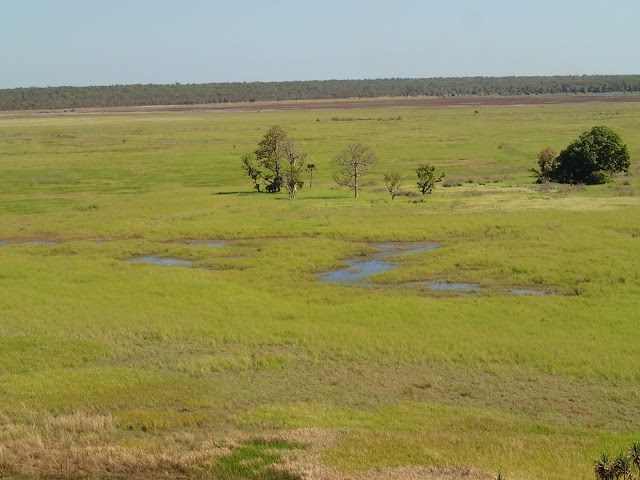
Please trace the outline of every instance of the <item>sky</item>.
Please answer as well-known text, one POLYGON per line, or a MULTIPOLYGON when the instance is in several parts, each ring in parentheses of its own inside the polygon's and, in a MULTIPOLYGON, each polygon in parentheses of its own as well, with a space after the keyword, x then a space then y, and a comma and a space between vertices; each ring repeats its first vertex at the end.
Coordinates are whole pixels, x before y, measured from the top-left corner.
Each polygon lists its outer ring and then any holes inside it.
POLYGON ((640 73, 640 0, 317 0, 0 0, 0 88, 39 86, 188 83, 469 76, 529 76, 640 73))

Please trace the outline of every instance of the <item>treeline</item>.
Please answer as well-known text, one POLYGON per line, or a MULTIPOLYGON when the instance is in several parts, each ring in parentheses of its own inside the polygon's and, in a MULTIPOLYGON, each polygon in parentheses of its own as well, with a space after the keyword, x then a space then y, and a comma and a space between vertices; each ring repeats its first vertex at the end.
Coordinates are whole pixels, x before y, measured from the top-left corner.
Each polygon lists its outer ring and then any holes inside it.
POLYGON ((462 95, 521 95, 544 94, 593 93, 599 94, 640 92, 640 75, 599 75, 595 76, 509 77, 475 77, 451 78, 349 80, 188 84, 155 85, 115 85, 109 86, 25 88, 0 89, 0 110, 57 109, 166 105, 186 105, 240 102, 358 98, 431 96, 438 97, 462 95))

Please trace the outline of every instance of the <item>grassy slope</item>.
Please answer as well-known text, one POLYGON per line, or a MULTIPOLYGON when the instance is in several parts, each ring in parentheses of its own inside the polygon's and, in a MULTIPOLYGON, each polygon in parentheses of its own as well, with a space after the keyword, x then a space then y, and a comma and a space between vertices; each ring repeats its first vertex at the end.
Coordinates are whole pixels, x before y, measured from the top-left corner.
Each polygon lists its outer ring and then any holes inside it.
POLYGON ((408 464, 468 464, 517 478, 590 476, 591 462, 603 449, 619 450, 640 430, 637 407, 640 383, 638 312, 640 308, 640 202, 638 177, 620 178, 614 185, 540 192, 527 174, 537 151, 549 145, 559 150, 592 125, 606 124, 619 132, 630 148, 634 172, 638 173, 640 110, 632 105, 490 108, 409 109, 313 112, 22 117, 0 118, 0 239, 69 239, 62 245, 0 245, 0 409, 4 414, 0 437, 12 452, 32 448, 37 436, 65 443, 42 426, 42 417, 77 413, 114 418, 111 428, 83 433, 91 444, 186 450, 211 437, 303 427, 342 428, 347 433, 325 458, 345 470, 408 464), (367 289, 316 283, 317 273, 341 264, 342 259, 372 251, 371 241, 439 241, 441 249, 400 258, 403 268, 377 276, 376 282, 396 282, 444 279, 480 283, 488 291, 464 296, 432 294, 415 289, 367 289), (275 122, 287 129, 318 168, 312 189, 304 188, 295 203, 278 196, 254 194, 239 168, 239 157, 275 122), (370 144, 380 157, 357 202, 330 180, 330 158, 352 140, 370 144), (382 171, 396 168, 407 175, 405 191, 418 192, 411 177, 418 162, 431 161, 463 186, 438 189, 422 203, 419 197, 399 197, 391 203, 381 181, 382 171), (164 268, 123 261, 146 253, 188 259, 205 268, 164 268), (504 296, 510 287, 541 289, 557 294, 543 298, 504 296), (234 239, 224 248, 179 245, 183 239, 234 239), (332 116, 371 120, 331 121, 332 116))

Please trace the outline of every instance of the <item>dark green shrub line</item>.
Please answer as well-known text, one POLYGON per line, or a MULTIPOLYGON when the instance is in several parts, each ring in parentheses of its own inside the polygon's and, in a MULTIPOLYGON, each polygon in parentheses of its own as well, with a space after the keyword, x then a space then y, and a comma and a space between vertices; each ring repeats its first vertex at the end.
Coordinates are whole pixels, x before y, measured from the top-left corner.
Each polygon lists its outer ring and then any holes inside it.
POLYGON ((521 77, 488 77, 388 79, 264 82, 249 82, 163 85, 149 84, 72 87, 68 86, 40 88, 36 87, 0 89, 0 110, 35 109, 60 109, 114 107, 153 105, 186 105, 241 102, 354 98, 476 95, 515 95, 593 93, 600 94, 640 92, 640 75, 584 75, 579 76, 521 77))

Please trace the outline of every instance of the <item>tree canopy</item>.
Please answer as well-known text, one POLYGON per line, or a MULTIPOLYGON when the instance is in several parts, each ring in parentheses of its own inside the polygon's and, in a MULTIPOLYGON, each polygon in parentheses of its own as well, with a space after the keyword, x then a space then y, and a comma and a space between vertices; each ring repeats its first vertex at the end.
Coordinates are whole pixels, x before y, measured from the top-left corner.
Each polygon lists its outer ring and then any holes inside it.
POLYGON ((563 150, 555 160, 548 159, 548 151, 544 150, 539 155, 540 172, 534 170, 540 179, 555 181, 561 183, 570 183, 599 184, 611 181, 611 176, 615 173, 628 171, 630 164, 630 157, 626 145, 622 143, 621 137, 606 126, 596 126, 589 131, 585 132, 576 140, 563 150))
POLYGON ((296 81, 280 82, 234 82, 230 83, 121 85, 74 87, 67 86, 42 88, 38 87, 0 89, 0 110, 96 108, 153 105, 188 105, 221 103, 315 99, 395 97, 477 95, 513 95, 590 93, 600 94, 640 92, 640 75, 576 75, 571 76, 525 77, 402 78, 351 80, 296 81))
POLYGON ((290 199, 295 199, 296 193, 303 185, 302 174, 304 167, 303 163, 307 156, 305 153, 299 151, 295 144, 295 140, 287 136, 286 132, 277 125, 272 125, 258 143, 258 147, 253 153, 242 155, 242 168, 254 183, 254 187, 259 193, 263 184, 265 185, 265 190, 270 193, 280 192, 283 186, 287 191, 290 199))
POLYGON ((417 184, 421 191, 423 195, 426 193, 431 194, 436 182, 440 182, 446 175, 442 172, 438 177, 435 172, 435 166, 427 163, 421 163, 416 170, 416 173, 418 180, 417 184))
POLYGON ((269 129, 258 143, 258 147, 254 152, 256 161, 268 172, 264 176, 267 183, 266 189, 270 192, 280 192, 283 182, 281 171, 282 163, 284 160, 284 153, 282 147, 283 142, 287 139, 287 134, 281 127, 275 125, 269 128, 269 129))

